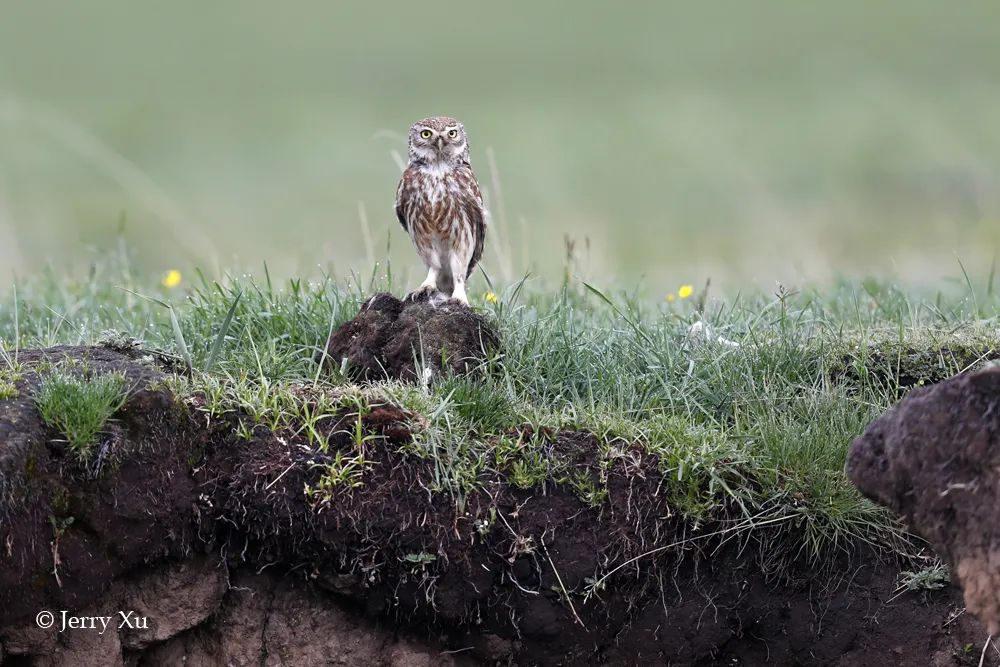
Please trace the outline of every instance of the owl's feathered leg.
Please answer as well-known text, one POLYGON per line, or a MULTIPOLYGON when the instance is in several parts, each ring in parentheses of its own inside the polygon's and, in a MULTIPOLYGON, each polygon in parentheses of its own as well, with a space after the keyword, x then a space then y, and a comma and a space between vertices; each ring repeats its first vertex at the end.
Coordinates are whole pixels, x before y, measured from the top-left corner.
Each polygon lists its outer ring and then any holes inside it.
POLYGON ((440 269, 432 265, 430 265, 427 276, 419 288, 420 291, 434 291, 438 289, 438 282, 440 271, 440 269))
POLYGON ((468 263, 468 258, 459 253, 453 252, 449 257, 449 263, 454 284, 451 296, 454 299, 466 305, 469 304, 465 287, 466 275, 466 270, 468 263))

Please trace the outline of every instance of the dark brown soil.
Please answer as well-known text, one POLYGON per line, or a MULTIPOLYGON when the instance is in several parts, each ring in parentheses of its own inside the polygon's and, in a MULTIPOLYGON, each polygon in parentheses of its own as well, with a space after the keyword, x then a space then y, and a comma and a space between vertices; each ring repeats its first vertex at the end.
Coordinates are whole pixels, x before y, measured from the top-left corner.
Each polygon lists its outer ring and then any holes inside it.
POLYGON ((435 479, 434 463, 405 452, 414 418, 391 405, 377 406, 362 418, 367 463, 359 488, 335 487, 328 496, 307 496, 337 452, 357 454, 352 434, 359 415, 346 410, 323 425, 331 437, 329 451, 321 453, 291 431, 274 433, 258 426, 249 442, 234 436, 235 415, 209 421, 192 405, 176 402, 160 385, 155 361, 98 348, 59 348, 21 354, 31 364, 62 357, 85 359, 90 371, 123 370, 135 384, 132 397, 108 428, 101 468, 79 465, 40 419, 30 397, 39 379, 29 371, 19 383, 20 397, 0 403, 0 466, 4 488, 0 536, 0 654, 11 664, 84 664, 79 655, 112 650, 30 629, 39 609, 91 609, 140 604, 158 626, 148 633, 120 632, 114 639, 126 664, 435 664, 904 665, 976 665, 984 631, 960 610, 957 590, 896 595, 897 566, 862 550, 845 557, 841 567, 819 575, 804 561, 779 575, 761 569, 758 544, 722 544, 699 538, 718 527, 693 528, 673 518, 655 458, 636 449, 605 471, 597 470, 596 437, 583 432, 524 433, 547 441, 553 462, 583 476, 607 474, 609 497, 596 508, 582 501, 571 487, 551 483, 523 491, 499 475, 481 477, 481 490, 463 498, 428 491, 435 479), (595 579, 633 558, 589 597, 585 593, 595 579), (644 556, 649 550, 687 538, 687 546, 644 556))
POLYGON ((370 298, 362 305, 357 316, 332 333, 326 347, 325 365, 339 367, 345 362, 348 375, 357 380, 401 379, 410 381, 419 380, 419 369, 426 368, 435 373, 463 374, 480 366, 500 344, 494 328, 480 315, 468 307, 453 301, 436 304, 426 292, 403 301, 388 293, 379 293, 370 298))
POLYGON ((902 515, 909 525, 949 556, 964 589, 967 608, 981 619, 994 635, 1000 632, 1000 452, 1000 367, 963 375, 929 388, 915 391, 868 427, 865 433, 852 444, 846 471, 862 492, 902 515))

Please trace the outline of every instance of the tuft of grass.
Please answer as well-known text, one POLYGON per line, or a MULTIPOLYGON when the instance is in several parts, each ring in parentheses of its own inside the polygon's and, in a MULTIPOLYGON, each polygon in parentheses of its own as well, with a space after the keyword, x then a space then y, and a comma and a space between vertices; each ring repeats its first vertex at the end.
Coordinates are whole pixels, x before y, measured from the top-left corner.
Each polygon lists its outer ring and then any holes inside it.
POLYGON ((949 586, 952 580, 949 567, 942 561, 935 557, 922 568, 914 570, 906 570, 899 573, 898 585, 888 603, 908 592, 920 592, 927 593, 940 590, 949 586))
POLYGON ((951 574, 947 565, 940 561, 937 561, 918 571, 905 571, 900 574, 900 586, 909 591, 926 590, 939 590, 948 586, 951 582, 951 574))
POLYGON ((0 340, 0 400, 4 400, 14 398, 20 394, 16 384, 22 377, 20 370, 20 365, 17 361, 15 356, 10 355, 6 350, 2 340, 0 340))
MULTIPOLYGON (((0 334, 0 400, 10 399, 19 395, 16 383, 21 379, 20 366, 18 362, 16 344, 13 353, 8 351, 6 342, 0 334)), ((15 312, 13 317, 14 331, 17 332, 16 297, 16 290, 14 296, 15 301, 14 308, 15 312)))
POLYGON ((45 423, 61 432, 74 452, 83 459, 88 458, 100 432, 110 417, 123 406, 127 396, 125 376, 119 372, 85 377, 56 370, 43 377, 36 399, 36 404, 45 423))
POLYGON ((5 400, 17 397, 20 394, 15 383, 21 378, 20 374, 7 369, 0 369, 0 400, 5 400))

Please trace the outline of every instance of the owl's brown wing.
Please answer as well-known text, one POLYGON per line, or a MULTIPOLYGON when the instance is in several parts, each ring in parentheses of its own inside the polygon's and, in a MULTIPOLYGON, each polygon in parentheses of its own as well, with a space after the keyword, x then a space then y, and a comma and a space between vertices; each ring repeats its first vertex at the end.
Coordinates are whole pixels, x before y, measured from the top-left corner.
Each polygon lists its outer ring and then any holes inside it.
POLYGON ((407 169, 403 174, 398 185, 394 205, 397 218, 404 230, 409 231, 405 213, 405 201, 407 193, 409 169, 407 169))
POLYGON ((482 258, 484 248, 487 223, 487 216, 480 189, 473 173, 470 167, 465 175, 467 181, 466 185, 468 194, 464 199, 463 204, 465 216, 472 228, 474 243, 473 252, 468 267, 466 279, 470 278, 476 266, 482 258))

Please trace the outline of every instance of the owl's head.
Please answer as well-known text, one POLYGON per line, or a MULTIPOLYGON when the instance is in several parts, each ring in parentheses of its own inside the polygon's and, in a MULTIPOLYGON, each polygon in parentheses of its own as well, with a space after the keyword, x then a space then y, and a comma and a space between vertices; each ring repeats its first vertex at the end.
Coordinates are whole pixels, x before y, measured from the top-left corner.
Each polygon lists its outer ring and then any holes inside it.
POLYGON ((411 161, 420 161, 428 164, 441 163, 452 165, 469 162, 469 150, 467 137, 463 124, 452 117, 436 116, 423 119, 411 126, 409 137, 409 157, 411 161))

